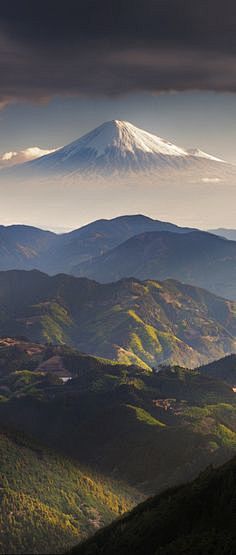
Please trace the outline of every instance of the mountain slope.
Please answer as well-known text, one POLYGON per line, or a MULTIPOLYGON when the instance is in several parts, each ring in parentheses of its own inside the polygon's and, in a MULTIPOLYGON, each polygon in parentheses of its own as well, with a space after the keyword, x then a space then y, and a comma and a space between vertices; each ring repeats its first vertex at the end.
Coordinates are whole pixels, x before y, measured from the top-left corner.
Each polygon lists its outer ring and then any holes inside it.
POLYGON ((218 229, 210 230, 209 231, 209 232, 219 236, 221 236, 232 241, 236 241, 236 231, 235 229, 217 228, 218 229))
POLYGON ((60 344, 67 343, 87 352, 100 356, 118 359, 123 362, 133 362, 149 368, 164 362, 168 362, 191 366, 195 366, 235 351, 236 345, 236 303, 215 296, 201 289, 170 280, 164 282, 148 281, 143 282, 133 279, 128 279, 106 285, 102 285, 90 280, 63 275, 51 277, 39 272, 10 271, 0 273, 0 335, 12 335, 25 336, 35 341, 51 342, 60 344))
POLYGON ((140 497, 134 490, 97 475, 66 457, 52 451, 18 433, 14 433, 1 429, 0 434, 1 478, 0 533, 0 551, 5 554, 36 553, 60 553, 77 542, 79 537, 83 538, 88 536, 104 523, 108 523, 117 516, 131 508, 140 497))
POLYGON ((222 380, 228 383, 236 389, 236 355, 232 353, 232 355, 225 357, 222 359, 214 361, 213 362, 203 366, 199 369, 201 373, 205 375, 213 378, 222 380))
POLYGON ((78 266, 74 269, 74 274, 91 278, 103 282, 108 282, 130 276, 140 279, 161 279, 172 278, 203 287, 217 294, 230 298, 236 298, 236 242, 227 240, 205 232, 195 231, 189 233, 179 234, 159 231, 141 234, 132 238, 105 254, 93 260, 78 266))
POLYGON ((25 172, 30 171, 35 173, 40 172, 46 175, 52 174, 66 176, 84 173, 108 174, 134 172, 142 173, 155 171, 159 169, 181 169, 191 167, 196 169, 213 168, 219 167, 219 171, 228 165, 221 160, 196 149, 188 151, 161 138, 136 127, 129 122, 117 120, 113 120, 104 123, 87 134, 50 154, 44 156, 16 167, 12 171, 25 172))
POLYGON ((75 265, 99 255, 118 245, 134 235, 148 231, 173 231, 177 233, 184 233, 191 230, 173 224, 152 219, 140 214, 123 216, 108 220, 98 220, 80 228, 60 235, 29 226, 20 225, 0 226, 0 270, 17 269, 39 269, 48 273, 55 273, 62 271, 69 273, 75 265))
POLYGON ((120 244, 129 238, 139 233, 156 230, 167 231, 178 233, 185 233, 191 229, 177 226, 168 222, 162 222, 158 220, 154 220, 141 214, 136 215, 128 215, 122 216, 108 220, 104 219, 92 222, 80 228, 59 236, 50 249, 41 256, 37 262, 37 268, 51 274, 59 272, 72 273, 75 266, 85 261, 92 260, 93 258, 106 252, 120 244))
POLYGON ((236 549, 235 514, 236 484, 236 458, 217 470, 208 469, 196 480, 190 484, 171 490, 166 491, 160 495, 150 499, 137 507, 129 514, 98 533, 84 544, 72 550, 73 555, 94 555, 100 553, 104 555, 127 555, 131 553, 137 555, 144 555, 148 553, 158 555, 186 554, 193 555, 201 555, 205 553, 212 555, 233 555, 236 549))
POLYGON ((57 238, 56 234, 35 227, 22 225, 13 225, 9 226, 0 226, 0 269, 27 269, 34 268, 43 253, 51 249, 57 238))

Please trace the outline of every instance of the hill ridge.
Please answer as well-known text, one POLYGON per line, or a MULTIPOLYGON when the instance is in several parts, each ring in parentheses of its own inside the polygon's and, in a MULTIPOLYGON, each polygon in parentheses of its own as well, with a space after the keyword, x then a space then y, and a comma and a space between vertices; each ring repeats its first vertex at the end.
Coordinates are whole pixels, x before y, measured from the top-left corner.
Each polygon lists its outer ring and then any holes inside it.
POLYGON ((12 270, 0 273, 0 308, 1 312, 0 335, 8 335, 29 336, 31 340, 53 342, 60 344, 67 343, 92 354, 140 365, 149 368, 165 362, 180 364, 186 366, 196 366, 232 352, 236 350, 236 304, 200 288, 170 279, 163 281, 148 280, 142 281, 131 277, 107 284, 98 283, 87 278, 78 278, 64 274, 50 276, 37 270, 29 271, 12 270))

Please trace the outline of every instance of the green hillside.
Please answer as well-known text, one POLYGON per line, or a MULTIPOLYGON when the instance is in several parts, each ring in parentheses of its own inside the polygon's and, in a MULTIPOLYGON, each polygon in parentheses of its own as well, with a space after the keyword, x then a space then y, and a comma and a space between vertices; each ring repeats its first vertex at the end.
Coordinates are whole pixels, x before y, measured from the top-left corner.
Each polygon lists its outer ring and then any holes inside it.
POLYGON ((132 554, 139 555, 151 554, 156 555, 233 555, 236 551, 235 508, 236 500, 236 459, 233 459, 230 463, 216 470, 210 468, 200 475, 198 479, 187 485, 166 491, 160 495, 152 498, 138 506, 129 514, 98 533, 86 542, 71 551, 75 555, 128 555, 132 554))
POLYGON ((126 364, 134 363, 150 369, 162 363, 178 364, 193 367, 210 361, 235 351, 236 347, 236 303, 219 298, 206 291, 171 280, 163 282, 149 281, 143 282, 133 279, 126 279, 116 283, 102 285, 92 281, 63 275, 51 277, 36 271, 28 272, 0 272, 0 336, 25 336, 34 341, 63 344, 67 343, 81 350, 98 356, 115 359, 126 364))
POLYGON ((0 421, 13 430, 21 431, 58 451, 101 473, 123 481, 146 494, 158 491, 169 485, 180 483, 184 479, 191 479, 210 462, 220 463, 230 457, 236 450, 236 397, 229 384, 201 374, 200 370, 190 370, 179 367, 166 367, 157 373, 137 366, 128 366, 85 355, 64 346, 44 346, 24 341, 2 340, 5 360, 8 360, 8 370, 0 376, 0 421), (14 363, 14 372, 9 371, 11 356, 14 363), (20 352, 18 369, 16 352, 20 352), (71 379, 64 383, 62 377, 71 379))
POLYGON ((62 552, 71 545, 75 544, 79 538, 84 538, 125 511, 129 510, 140 497, 136 492, 120 483, 116 484, 82 467, 67 458, 53 452, 32 441, 27 440, 23 435, 1 431, 0 436, 1 479, 0 488, 0 553, 9 554, 53 553, 62 552))

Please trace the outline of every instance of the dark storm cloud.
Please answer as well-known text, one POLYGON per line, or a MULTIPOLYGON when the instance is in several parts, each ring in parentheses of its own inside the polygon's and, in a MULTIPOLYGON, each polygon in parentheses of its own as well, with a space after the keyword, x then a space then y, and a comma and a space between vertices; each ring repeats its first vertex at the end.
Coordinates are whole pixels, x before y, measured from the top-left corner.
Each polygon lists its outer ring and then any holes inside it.
POLYGON ((14 99, 45 100, 55 94, 70 95, 114 95, 137 91, 148 91, 156 93, 167 90, 209 89, 219 91, 236 91, 236 0, 202 0, 196 1, 182 0, 92 0, 55 2, 50 0, 37 3, 20 0, 2 3, 0 10, 0 106, 14 99))

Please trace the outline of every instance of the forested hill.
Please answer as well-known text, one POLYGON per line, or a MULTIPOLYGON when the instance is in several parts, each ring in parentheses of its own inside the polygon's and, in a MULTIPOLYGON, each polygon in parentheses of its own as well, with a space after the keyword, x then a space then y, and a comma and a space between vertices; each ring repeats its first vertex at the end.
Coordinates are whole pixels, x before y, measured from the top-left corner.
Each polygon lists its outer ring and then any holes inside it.
POLYGON ((155 555, 234 555, 236 551, 236 529, 235 525, 236 507, 236 457, 231 462, 216 470, 209 468, 198 477, 194 482, 165 492, 148 500, 135 508, 132 512, 99 532, 85 543, 72 550, 71 555, 155 555))

